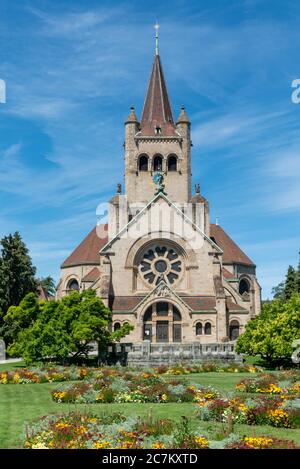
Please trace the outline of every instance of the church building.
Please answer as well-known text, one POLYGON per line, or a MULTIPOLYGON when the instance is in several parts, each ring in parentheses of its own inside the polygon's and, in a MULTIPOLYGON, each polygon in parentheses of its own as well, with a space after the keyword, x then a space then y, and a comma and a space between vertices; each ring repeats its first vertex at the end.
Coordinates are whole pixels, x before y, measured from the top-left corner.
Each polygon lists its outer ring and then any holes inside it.
POLYGON ((191 151, 191 123, 185 109, 181 108, 178 118, 174 119, 157 45, 152 70, 140 120, 132 106, 125 122, 124 161, 125 165, 125 189, 118 184, 116 193, 109 202, 108 223, 96 226, 61 265, 61 276, 57 289, 57 299, 74 290, 95 289, 97 294, 112 311, 112 327, 114 331, 126 322, 133 325, 134 329, 123 341, 132 345, 131 354, 137 358, 151 354, 170 356, 172 352, 177 358, 201 356, 206 352, 229 355, 239 334, 243 332, 247 321, 259 314, 261 305, 260 288, 256 276, 256 265, 231 238, 219 224, 211 224, 209 204, 200 191, 199 184, 192 192, 191 173, 192 168, 191 151))

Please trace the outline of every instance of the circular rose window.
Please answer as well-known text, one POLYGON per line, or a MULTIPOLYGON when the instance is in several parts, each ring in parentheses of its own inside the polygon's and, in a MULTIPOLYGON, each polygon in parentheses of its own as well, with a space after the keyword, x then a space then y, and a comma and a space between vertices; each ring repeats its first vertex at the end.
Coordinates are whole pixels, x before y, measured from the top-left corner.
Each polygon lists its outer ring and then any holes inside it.
POLYGON ((143 254, 139 269, 140 273, 144 279, 150 284, 156 285, 163 278, 172 284, 179 278, 180 273, 182 270, 182 261, 180 256, 175 249, 165 246, 155 246, 150 248, 143 254))

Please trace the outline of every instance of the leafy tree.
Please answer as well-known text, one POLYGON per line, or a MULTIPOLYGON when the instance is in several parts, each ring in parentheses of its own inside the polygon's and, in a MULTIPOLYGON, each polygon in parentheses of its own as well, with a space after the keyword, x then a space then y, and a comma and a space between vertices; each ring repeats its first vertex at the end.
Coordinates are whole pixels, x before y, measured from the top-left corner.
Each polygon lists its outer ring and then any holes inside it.
POLYGON ((111 320, 111 312, 104 305, 100 298, 96 297, 96 291, 87 289, 81 293, 75 291, 60 300, 45 302, 40 302, 35 298, 28 295, 20 304, 19 308, 11 308, 4 318, 5 322, 14 319, 23 326, 18 333, 12 344, 7 348, 10 355, 21 356, 28 363, 49 358, 60 361, 87 355, 89 348, 89 342, 94 341, 98 342, 99 349, 103 349, 108 343, 119 340, 134 328, 128 324, 115 332, 110 332, 109 327, 111 320), (22 322, 24 318, 28 319, 27 326, 22 322))
POLYGON ((46 292, 48 296, 55 296, 56 291, 56 287, 54 279, 50 276, 46 276, 48 277, 42 277, 37 279, 37 283, 41 285, 44 289, 46 292))
POLYGON ((290 299, 294 292, 295 293, 296 291, 296 272, 294 268, 295 267, 289 266, 288 269, 286 277, 284 290, 285 298, 286 300, 290 299))
POLYGON ((300 294, 294 294, 287 302, 276 301, 263 305, 262 313, 256 318, 248 322, 245 331, 238 339, 236 349, 237 353, 245 353, 249 355, 259 355, 269 363, 273 363, 291 359, 292 351, 292 342, 296 339, 300 339, 300 294))
POLYGON ((18 334, 21 330, 25 329, 31 326, 37 318, 40 312, 40 305, 37 299, 36 293, 30 293, 25 296, 25 298, 21 301, 19 306, 11 306, 8 311, 4 318, 3 324, 0 328, 0 335, 4 340, 7 346, 13 342, 17 338, 18 334))
POLYGON ((273 287, 272 292, 273 298, 276 299, 284 301, 285 299, 285 283, 286 282, 282 281, 275 287, 273 287))
POLYGON ((11 305, 18 305, 22 299, 27 293, 36 291, 36 283, 35 276, 36 270, 32 263, 28 250, 19 233, 17 231, 15 234, 11 234, 2 238, 0 242, 0 310, 4 315, 11 305))

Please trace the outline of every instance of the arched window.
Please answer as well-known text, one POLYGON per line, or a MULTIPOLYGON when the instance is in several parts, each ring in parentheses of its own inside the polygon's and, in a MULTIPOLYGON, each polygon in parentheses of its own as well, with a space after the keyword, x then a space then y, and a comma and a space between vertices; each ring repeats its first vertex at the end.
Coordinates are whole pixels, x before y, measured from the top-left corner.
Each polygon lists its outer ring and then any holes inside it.
POLYGON ((239 285, 239 291, 240 295, 243 295, 245 293, 249 293, 250 291, 250 284, 248 280, 244 278, 240 280, 239 285))
POLYGON ((139 171, 148 171, 148 156, 146 155, 141 155, 139 158, 139 171))
POLYGON ((79 291, 79 284, 77 280, 75 279, 71 279, 68 284, 67 290, 70 291, 72 290, 79 291))
POLYGON ((162 169, 162 157, 158 155, 157 154, 154 158, 153 163, 153 170, 156 171, 161 171, 162 169))
POLYGON ((211 323, 207 322, 206 324, 205 322, 204 330, 204 334, 207 335, 211 335, 211 323))
POLYGON ((160 302, 156 304, 157 317, 158 316, 168 316, 168 314, 169 304, 166 302, 160 302))
POLYGON ((233 341, 237 339, 239 335, 239 322, 236 320, 232 320, 229 327, 229 337, 231 341, 233 341))
POLYGON ((173 321, 181 321, 182 317, 181 319, 181 315, 178 309, 176 308, 178 307, 173 306, 173 321))
POLYGON ((144 319, 143 317, 144 322, 151 321, 152 321, 152 306, 150 306, 150 308, 149 306, 144 314, 144 319))
POLYGON ((203 331, 202 333, 202 323, 198 322, 196 325, 196 336, 201 335, 202 335, 203 331))
POLYGON ((168 171, 177 171, 177 157, 175 155, 171 155, 170 157, 169 155, 168 162, 168 171))
POLYGON ((121 328, 121 324, 118 322, 117 321, 114 325, 114 331, 116 331, 120 329, 121 328))

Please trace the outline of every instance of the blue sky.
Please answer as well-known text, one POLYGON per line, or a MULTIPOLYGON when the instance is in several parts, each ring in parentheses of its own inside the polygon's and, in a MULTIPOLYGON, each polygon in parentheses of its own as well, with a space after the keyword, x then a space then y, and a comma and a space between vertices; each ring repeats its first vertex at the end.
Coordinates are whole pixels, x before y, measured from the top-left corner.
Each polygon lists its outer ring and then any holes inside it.
POLYGON ((140 114, 154 54, 153 25, 158 18, 160 25, 160 52, 175 117, 183 103, 192 121, 193 157, 193 183, 200 182, 202 192, 210 203, 212 222, 217 215, 221 225, 256 263, 264 298, 270 295, 271 288, 284 277, 288 264, 297 264, 300 245, 300 106, 291 102, 292 81, 300 77, 299 54, 300 47, 299 6, 297 0, 183 1, 70 1, 42 0, 34 1, 0 0, 0 78, 6 81, 8 102, 0 105, 0 237, 18 229, 28 245, 39 275, 51 275, 58 279, 60 264, 96 223, 96 206, 111 197, 117 184, 123 177, 123 124, 132 103, 140 114))

